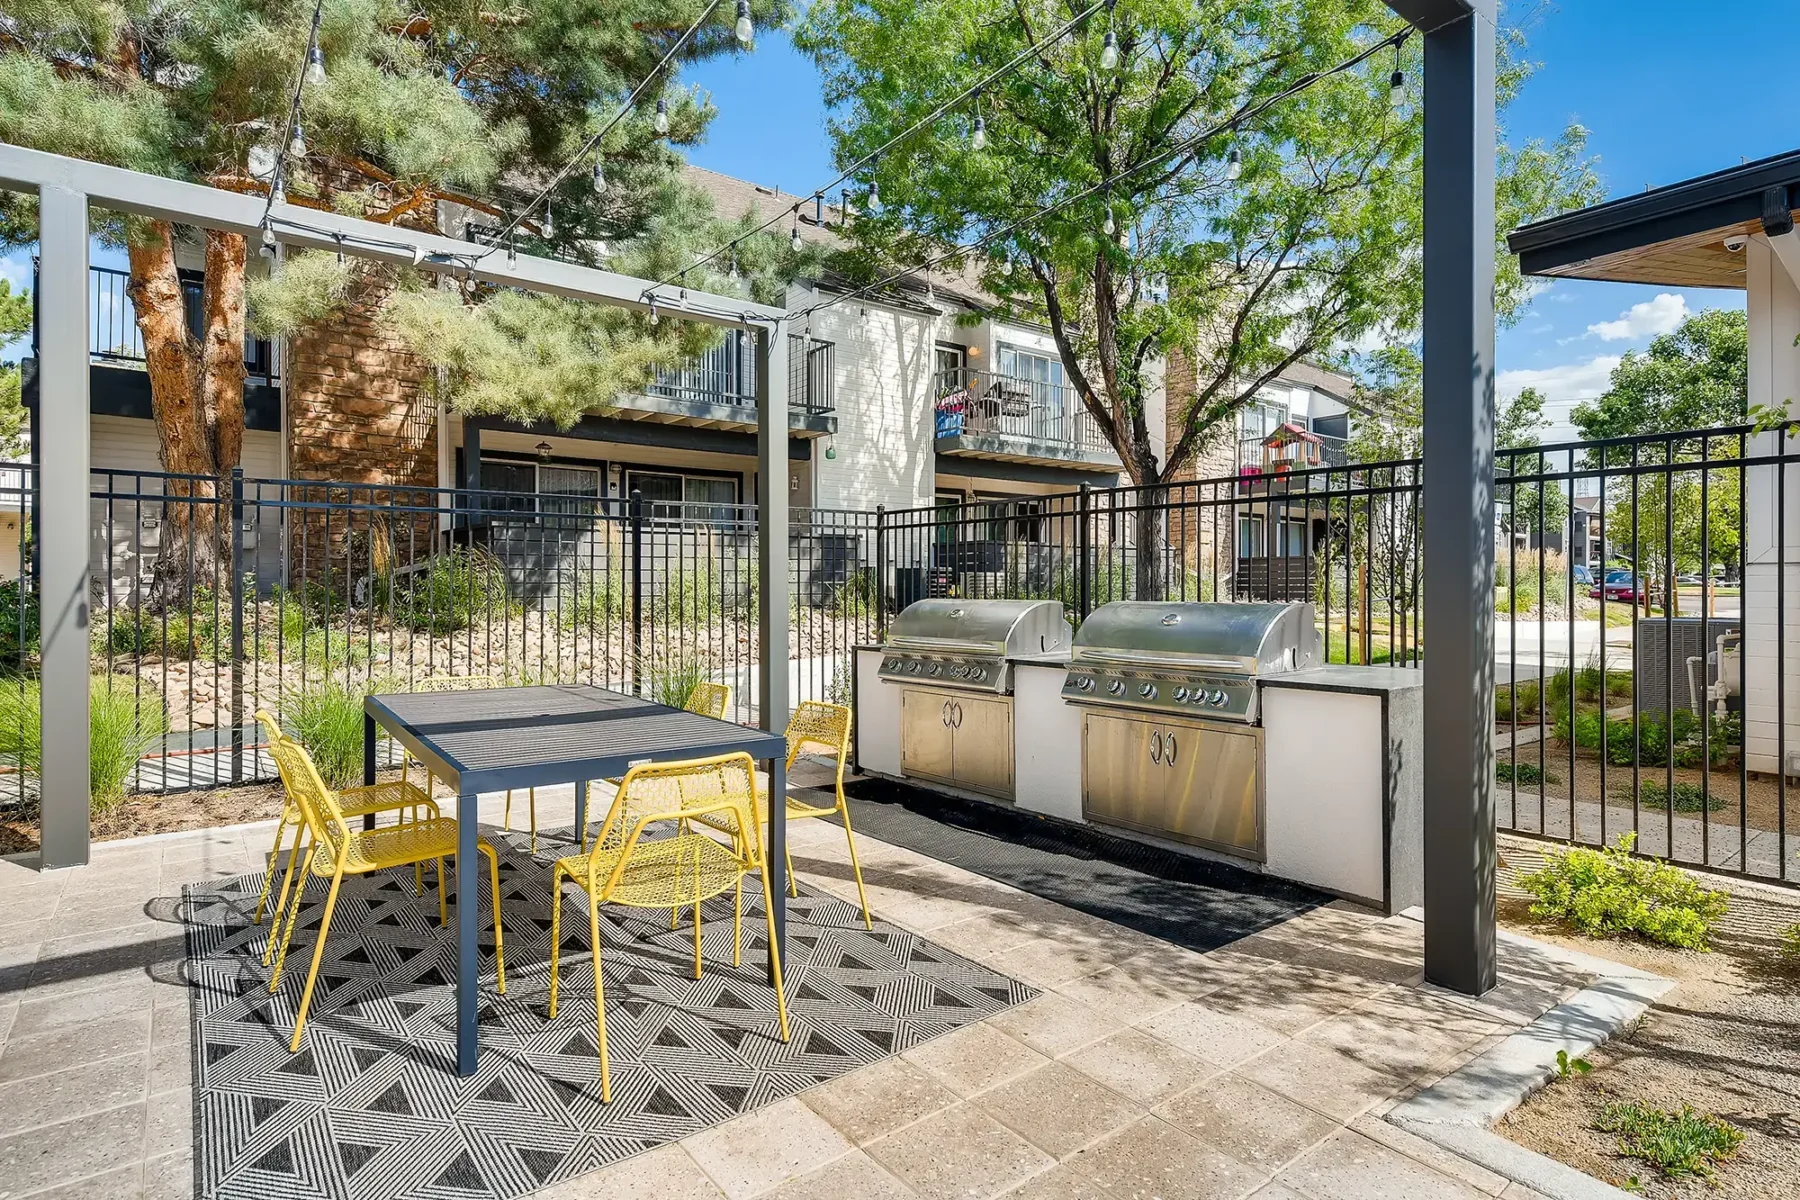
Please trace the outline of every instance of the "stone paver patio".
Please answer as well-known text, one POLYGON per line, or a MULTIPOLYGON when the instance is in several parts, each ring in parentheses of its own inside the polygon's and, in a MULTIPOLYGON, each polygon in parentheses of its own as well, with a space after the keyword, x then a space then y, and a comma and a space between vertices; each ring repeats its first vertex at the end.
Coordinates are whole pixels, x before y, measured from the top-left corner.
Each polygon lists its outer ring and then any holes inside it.
MULTIPOLYGON (((538 1194, 551 1200, 661 1200, 1012 1197, 1028 1200, 1190 1200, 1254 1196, 1261 1200, 1348 1200, 1389 1196, 1529 1199, 1530 1191, 1404 1134, 1380 1119, 1397 1100, 1469 1060, 1588 981, 1556 957, 1510 938, 1502 941, 1503 987, 1475 1002, 1419 985, 1422 927, 1407 917, 1384 919, 1344 903, 1327 906, 1209 954, 1196 954, 897 847, 860 838, 871 903, 883 918, 1045 991, 1040 998, 729 1122, 538 1194)), ((194 1194, 192 1052, 179 900, 183 884, 259 870, 270 830, 262 826, 96 846, 90 867, 48 874, 0 860, 0 1197, 188 1197, 194 1194)), ((790 827, 797 869, 807 882, 854 897, 841 830, 819 821, 790 827)), ((538 795, 541 828, 571 820, 568 789, 538 795)), ((483 820, 499 821, 499 796, 483 799, 483 820)))

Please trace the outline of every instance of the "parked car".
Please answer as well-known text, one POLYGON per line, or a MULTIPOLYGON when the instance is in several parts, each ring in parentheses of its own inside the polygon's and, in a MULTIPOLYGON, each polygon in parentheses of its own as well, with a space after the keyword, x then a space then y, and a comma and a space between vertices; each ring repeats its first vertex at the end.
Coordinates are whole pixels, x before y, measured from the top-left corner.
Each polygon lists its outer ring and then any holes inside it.
POLYGON ((1677 575, 1676 580, 1677 585, 1697 587, 1701 586, 1702 582, 1701 576, 1696 573, 1685 573, 1677 575))
MULTIPOLYGON (((1604 598, 1608 600, 1641 603, 1645 600, 1645 583, 1628 570, 1608 570, 1604 580, 1604 598)), ((1602 586, 1596 586, 1589 592, 1590 598, 1602 599, 1602 586)))
POLYGON ((1595 579, 1592 571, 1588 566, 1578 564, 1572 567, 1573 578, 1575 583, 1580 586, 1591 588, 1595 586, 1595 579))

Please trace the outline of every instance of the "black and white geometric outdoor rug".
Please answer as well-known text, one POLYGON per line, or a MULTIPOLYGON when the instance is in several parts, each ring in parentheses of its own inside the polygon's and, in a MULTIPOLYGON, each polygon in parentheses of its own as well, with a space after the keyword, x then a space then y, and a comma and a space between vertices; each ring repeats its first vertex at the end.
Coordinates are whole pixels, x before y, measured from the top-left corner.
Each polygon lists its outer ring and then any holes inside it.
POLYGON ((551 854, 567 851, 563 840, 544 834, 535 862, 522 835, 484 831, 501 855, 508 993, 494 993, 491 922, 484 902, 480 1069, 467 1079, 454 1074, 454 928, 439 928, 431 870, 423 898, 404 869, 345 880, 300 1053, 289 1056, 286 1045, 325 895, 322 881, 310 889, 277 995, 269 996, 260 956, 269 923, 249 925, 261 874, 189 886, 183 903, 195 1035, 196 1193, 203 1200, 342 1197, 447 1200, 520 1196, 725 1121, 1029 999, 1034 990, 882 922, 867 932, 857 906, 805 887, 788 908, 788 959, 784 964, 792 1038, 780 1043, 772 989, 767 984, 760 889, 746 879, 743 967, 731 967, 731 896, 705 904, 703 979, 692 979, 692 923, 671 932, 666 912, 608 907, 601 916, 612 1103, 600 1102, 588 928, 578 900, 566 900, 558 1016, 547 1018, 551 854))

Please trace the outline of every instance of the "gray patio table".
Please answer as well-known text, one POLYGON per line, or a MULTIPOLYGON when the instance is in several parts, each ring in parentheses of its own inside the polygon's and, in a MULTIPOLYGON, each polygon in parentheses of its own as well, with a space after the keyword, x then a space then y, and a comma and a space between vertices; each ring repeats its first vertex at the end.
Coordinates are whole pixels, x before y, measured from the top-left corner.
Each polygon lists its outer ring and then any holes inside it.
MULTIPOLYGON (((439 692, 369 695, 365 699, 363 779, 375 782, 377 729, 383 729, 458 793, 459 828, 456 873, 458 963, 457 1058, 459 1075, 474 1074, 478 1062, 478 900, 481 890, 477 852, 477 798, 482 793, 574 783, 577 829, 586 829, 589 780, 621 776, 638 763, 696 758, 742 751, 768 763, 770 797, 786 795, 784 736, 679 710, 626 694, 584 684, 439 692)), ((766 857, 779 947, 785 952, 785 804, 771 803, 766 857)))

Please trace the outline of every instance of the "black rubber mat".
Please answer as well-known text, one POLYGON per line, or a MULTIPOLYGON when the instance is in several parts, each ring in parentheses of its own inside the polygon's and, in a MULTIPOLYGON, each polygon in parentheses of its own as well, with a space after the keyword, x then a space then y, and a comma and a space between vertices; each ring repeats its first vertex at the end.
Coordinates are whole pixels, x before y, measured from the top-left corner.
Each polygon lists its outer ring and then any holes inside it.
POLYGON ((1199 952, 1213 950, 1328 902, 1330 897, 1306 887, 1219 862, 1171 851, 1101 830, 994 804, 969 801, 886 779, 862 778, 845 782, 856 830, 1058 903, 1199 952))

